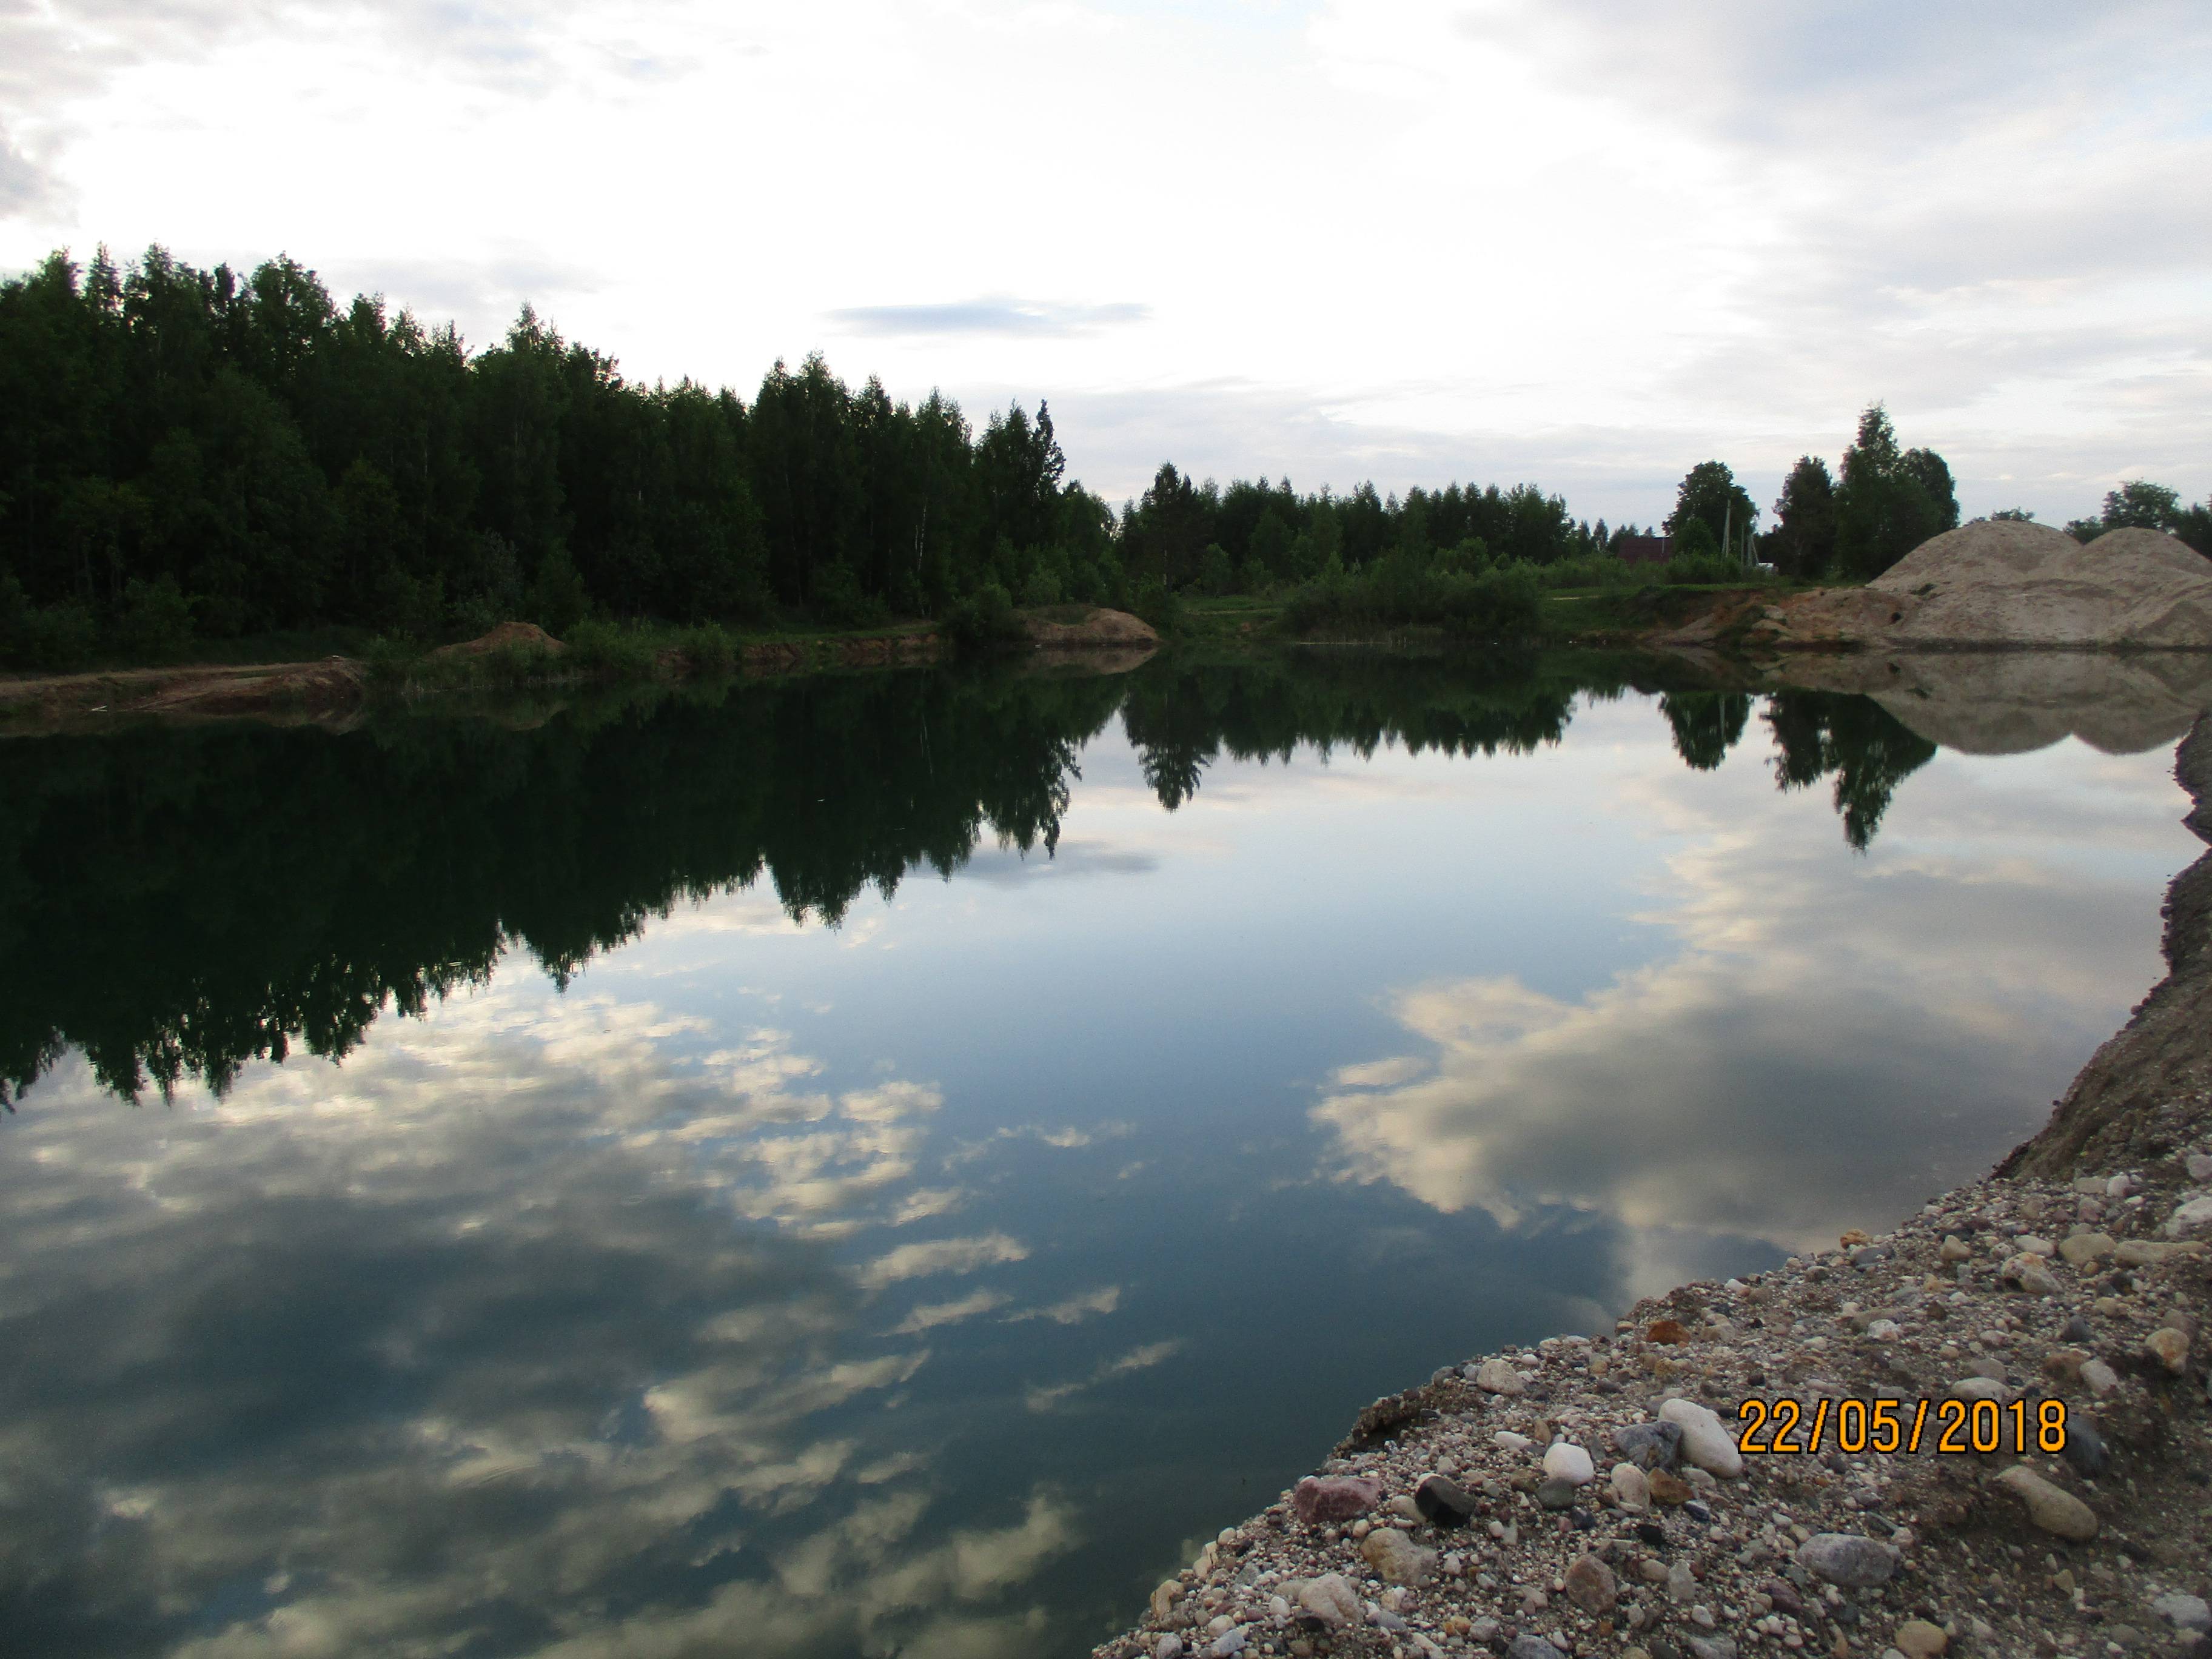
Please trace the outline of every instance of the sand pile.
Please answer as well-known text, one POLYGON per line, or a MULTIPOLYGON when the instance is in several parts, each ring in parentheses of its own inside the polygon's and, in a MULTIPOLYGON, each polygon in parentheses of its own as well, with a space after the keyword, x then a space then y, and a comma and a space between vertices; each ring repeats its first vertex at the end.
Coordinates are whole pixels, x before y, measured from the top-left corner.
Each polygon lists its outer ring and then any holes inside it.
POLYGON ((2212 649, 2212 562, 2172 537, 2137 528, 2111 532, 2085 546, 2059 530, 2027 522, 1978 521, 1931 538, 1866 587, 1806 594, 1771 607, 1772 643, 1784 645, 1859 643, 1906 650, 1978 646, 2115 647, 2212 649))
POLYGON ((1025 613, 1021 623, 1033 646, 1040 650, 1151 647, 1158 645, 1158 632, 1139 618, 1125 611, 1094 607, 1075 620, 1054 620, 1054 613, 1025 613))

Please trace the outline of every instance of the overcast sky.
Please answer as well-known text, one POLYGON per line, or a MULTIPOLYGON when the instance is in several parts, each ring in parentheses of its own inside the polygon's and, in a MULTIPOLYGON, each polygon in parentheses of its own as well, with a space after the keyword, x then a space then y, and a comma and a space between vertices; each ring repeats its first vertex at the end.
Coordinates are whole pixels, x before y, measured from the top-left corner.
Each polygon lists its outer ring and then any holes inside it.
POLYGON ((0 266, 158 241, 198 264, 293 253, 343 293, 368 289, 489 344, 524 300, 644 380, 686 374, 750 392, 769 362, 818 349, 851 381, 874 373, 904 398, 941 386, 970 409, 1048 397, 1074 473, 1118 501, 1168 458, 1203 476, 1288 475, 1301 487, 1531 480, 1565 494, 1578 515, 1656 520, 1691 464, 1722 458, 1768 503, 1800 452, 1838 457, 1864 403, 1886 398, 1903 438, 1948 457, 1968 514, 2019 503, 2052 520, 2090 512, 2122 477, 2212 495, 2212 8, 2197 0, 817 0, 775 6, 686 0, 0 0, 0 266))

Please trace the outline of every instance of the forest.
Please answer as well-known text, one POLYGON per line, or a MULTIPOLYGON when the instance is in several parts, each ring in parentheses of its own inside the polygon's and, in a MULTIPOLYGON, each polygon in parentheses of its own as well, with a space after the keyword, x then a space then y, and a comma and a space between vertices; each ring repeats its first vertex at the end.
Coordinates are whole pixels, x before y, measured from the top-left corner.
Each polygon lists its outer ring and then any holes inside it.
MULTIPOLYGON (((1178 594, 1281 594, 1296 628, 1388 626, 1418 619, 1493 639, 1531 632, 1541 589, 1648 580, 1729 581, 1760 560, 1791 576, 1865 578, 1959 518, 1949 471, 1931 450, 1901 448, 1881 406, 1869 408, 1836 475, 1811 456, 1791 471, 1770 532, 1724 463, 1692 468, 1668 520, 1674 562, 1633 571, 1613 554, 1637 526, 1587 522, 1536 485, 1300 493, 1286 480, 1201 482, 1164 463, 1140 497, 1115 508, 1070 477, 1048 404, 991 411, 979 431, 950 398, 896 403, 876 379, 852 389, 818 357, 771 367, 749 403, 732 389, 626 380, 614 358, 566 338, 526 307, 500 343, 482 349, 368 295, 341 306, 310 269, 282 257, 250 271, 197 269, 156 247, 120 267, 104 251, 82 266, 60 251, 0 287, 0 665, 51 668, 175 656, 196 642, 329 629, 430 642, 520 617, 562 634, 586 617, 837 629, 1066 603, 1105 603, 1170 622, 1178 594)), ((2206 512, 2158 485, 2129 484, 2075 534, 2147 521, 2212 549, 2206 512)))

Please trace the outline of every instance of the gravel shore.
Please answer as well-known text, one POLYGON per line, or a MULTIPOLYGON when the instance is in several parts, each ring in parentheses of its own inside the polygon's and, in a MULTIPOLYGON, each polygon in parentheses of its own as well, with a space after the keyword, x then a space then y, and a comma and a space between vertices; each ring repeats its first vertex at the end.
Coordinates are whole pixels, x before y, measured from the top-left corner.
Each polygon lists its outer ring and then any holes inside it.
MULTIPOLYGON (((1285 1655, 1746 1659, 1759 1655, 2027 1656, 2212 1654, 2212 854, 2176 879, 2166 906, 2168 976, 2077 1079, 2048 1127, 1989 1179, 1951 1191, 1885 1233, 1846 1233, 1835 1248, 1739 1280, 1694 1283, 1630 1309, 1607 1337, 1562 1337, 1441 1369, 1425 1385, 1373 1403, 1321 1468, 1155 1589, 1141 1623, 1094 1650, 1097 1659, 1285 1655)), ((2182 743, 2176 773, 2199 804, 2190 823, 2212 842, 2212 716, 2182 743)))

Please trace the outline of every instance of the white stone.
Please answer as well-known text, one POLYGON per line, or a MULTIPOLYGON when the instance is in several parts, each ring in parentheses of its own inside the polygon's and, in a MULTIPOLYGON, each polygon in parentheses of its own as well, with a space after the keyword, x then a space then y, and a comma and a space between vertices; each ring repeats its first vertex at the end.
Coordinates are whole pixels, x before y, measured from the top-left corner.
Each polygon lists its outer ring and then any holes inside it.
POLYGON ((1683 1431, 1683 1455, 1692 1466, 1724 1478, 1735 1479, 1742 1474, 1742 1460, 1735 1439, 1712 1410, 1683 1398, 1667 1400, 1659 1411, 1660 1420, 1675 1423, 1683 1431))
POLYGON ((1648 1510, 1650 1504, 1649 1480, 1644 1471, 1634 1463, 1624 1462, 1614 1464, 1609 1473, 1609 1481, 1617 1500, 1624 1509, 1632 1513, 1642 1513, 1648 1510))
POLYGON ((1510 1363, 1501 1358, 1493 1358, 1484 1362, 1477 1370, 1474 1379, 1478 1387, 1486 1391, 1510 1396, 1524 1392, 1525 1384, 1518 1373, 1510 1363))
POLYGON ((1552 1443, 1544 1455, 1542 1467, 1547 1476, 1565 1480, 1577 1486, 1590 1483, 1594 1477, 1594 1462, 1589 1452, 1572 1442, 1563 1439, 1552 1443))
POLYGON ((2203 1598, 2191 1594, 2176 1592, 2158 1595, 2151 1603, 2154 1610, 2168 1620, 2179 1629, 2197 1632, 2212 1631, 2212 1608, 2203 1598))
POLYGON ((2082 1382, 2099 1397, 2107 1395, 2119 1386, 2120 1379, 2112 1367, 2101 1360, 2093 1359, 2082 1365, 2080 1375, 2082 1382))
POLYGON ((2195 1232, 2212 1228, 2212 1194, 2189 1200, 2177 1207, 2165 1224, 2165 1231, 2170 1237, 2181 1237, 2195 1232))

